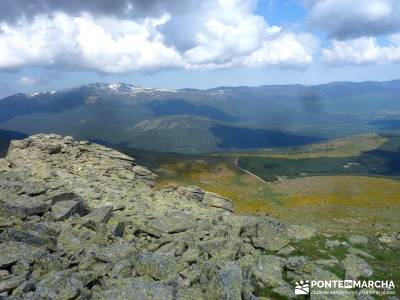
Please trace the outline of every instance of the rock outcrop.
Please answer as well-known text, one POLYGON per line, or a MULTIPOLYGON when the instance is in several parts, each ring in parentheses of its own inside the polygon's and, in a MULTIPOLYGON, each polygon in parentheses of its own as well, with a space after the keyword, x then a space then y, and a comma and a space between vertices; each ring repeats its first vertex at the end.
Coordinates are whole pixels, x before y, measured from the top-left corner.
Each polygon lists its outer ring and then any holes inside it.
MULTIPOLYGON (((308 227, 299 226, 288 228, 278 221, 267 216, 240 216, 233 214, 234 207, 228 199, 195 187, 182 187, 159 190, 154 188, 156 175, 144 167, 136 165, 134 159, 111 149, 84 141, 79 142, 70 137, 54 135, 36 135, 23 140, 12 142, 6 158, 0 160, 0 298, 21 299, 194 299, 229 299, 256 299, 262 290, 287 298, 295 297, 292 282, 322 273, 335 279, 335 275, 324 269, 324 261, 311 261, 305 257, 289 256, 297 249, 292 245, 301 240, 313 238, 317 233, 308 227)), ((355 254, 350 254, 343 260, 351 278, 373 274, 371 267, 355 254)), ((334 259, 328 266, 339 264, 339 260, 334 259)))

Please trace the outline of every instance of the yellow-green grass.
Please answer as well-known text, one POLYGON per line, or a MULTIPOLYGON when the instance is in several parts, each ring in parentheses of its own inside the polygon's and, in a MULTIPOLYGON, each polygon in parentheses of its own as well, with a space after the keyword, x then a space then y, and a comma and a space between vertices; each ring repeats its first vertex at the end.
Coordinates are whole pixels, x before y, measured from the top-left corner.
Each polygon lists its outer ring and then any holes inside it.
POLYGON ((371 232, 400 230, 400 221, 398 217, 400 213, 400 181, 380 178, 357 176, 321 176, 319 177, 308 177, 282 181, 275 186, 275 192, 285 193, 285 199, 282 206, 274 208, 274 214, 289 221, 308 222, 330 231, 338 230, 352 232, 371 232))
POLYGON ((230 198, 234 202, 237 214, 260 213, 267 213, 289 223, 309 224, 317 227, 326 232, 375 232, 400 230, 400 181, 380 178, 357 176, 320 176, 291 179, 281 179, 277 184, 269 183, 265 184, 253 177, 235 168, 233 161, 228 159, 213 161, 199 159, 192 161, 175 161, 161 165, 156 171, 160 176, 158 182, 160 188, 170 184, 183 185, 195 185, 230 198))

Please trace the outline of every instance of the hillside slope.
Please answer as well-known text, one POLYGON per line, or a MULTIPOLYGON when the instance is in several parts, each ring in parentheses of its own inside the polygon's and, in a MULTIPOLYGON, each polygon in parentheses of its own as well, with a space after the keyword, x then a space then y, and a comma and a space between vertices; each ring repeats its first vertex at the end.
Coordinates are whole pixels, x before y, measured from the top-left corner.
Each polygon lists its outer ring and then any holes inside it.
POLYGON ((12 142, 6 158, 0 160, 0 297, 15 299, 142 299, 148 300, 191 299, 256 299, 260 296, 285 299, 294 297, 294 281, 316 278, 347 279, 365 278, 398 280, 398 276, 391 268, 398 259, 399 240, 391 234, 364 236, 336 237, 328 238, 310 227, 299 225, 285 225, 268 216, 239 216, 232 213, 234 207, 228 199, 195 187, 179 187, 157 190, 153 188, 155 175, 147 169, 135 164, 134 159, 116 151, 102 146, 55 135, 35 135, 23 140, 12 142))

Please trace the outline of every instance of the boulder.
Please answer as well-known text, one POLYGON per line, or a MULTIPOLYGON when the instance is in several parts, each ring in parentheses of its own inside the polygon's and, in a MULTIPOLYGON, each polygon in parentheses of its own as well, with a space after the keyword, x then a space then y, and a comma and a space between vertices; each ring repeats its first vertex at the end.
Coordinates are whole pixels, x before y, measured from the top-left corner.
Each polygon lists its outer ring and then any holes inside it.
POLYGON ((197 243, 202 253, 206 253, 213 257, 217 257, 221 259, 228 259, 233 260, 236 256, 239 250, 242 242, 238 239, 234 239, 227 237, 216 237, 211 239, 210 239, 197 243))
POLYGON ((287 256, 294 252, 296 249, 292 246, 290 245, 288 245, 280 249, 277 253, 278 255, 287 256))
POLYGON ((281 249, 289 244, 289 238, 286 230, 284 225, 275 220, 271 219, 266 221, 260 222, 257 224, 256 231, 256 238, 253 238, 252 242, 255 247, 264 249, 270 251, 277 251, 281 249))
POLYGON ((204 300, 206 299, 201 290, 202 289, 196 288, 179 288, 176 293, 175 298, 175 300, 204 300))
POLYGON ((146 275, 158 280, 169 278, 174 276, 179 273, 182 268, 178 263, 176 259, 167 254, 147 252, 137 255, 134 259, 134 264, 135 270, 139 275, 144 276, 146 275))
POLYGON ((40 249, 24 243, 11 241, 7 241, 0 244, 0 269, 7 268, 15 264, 20 260, 33 260, 33 258, 40 250, 40 249))
POLYGON ((40 281, 36 285, 36 289, 35 294, 37 298, 44 299, 58 299, 63 300, 76 299, 84 288, 83 283, 79 280, 75 274, 68 270, 69 271, 60 271, 52 272, 48 274, 40 281))
POLYGON ((210 281, 206 294, 206 299, 213 300, 218 300, 222 299, 231 300, 242 300, 241 294, 243 282, 243 278, 241 269, 235 262, 230 262, 220 267, 220 268, 212 278, 210 281))
POLYGON ((286 269, 300 273, 311 273, 315 266, 312 262, 310 262, 303 256, 294 256, 288 258, 286 263, 285 265, 286 269))
POLYGON ((21 242, 33 245, 40 246, 46 246, 53 249, 55 248, 56 240, 54 237, 46 236, 33 231, 23 231, 17 230, 13 228, 8 228, 0 234, 0 238, 6 241, 10 241, 21 242))
POLYGON ((371 255, 365 251, 355 248, 351 247, 348 250, 348 251, 350 254, 354 254, 359 256, 367 258, 374 259, 374 256, 371 255))
POLYGON ((196 218, 191 213, 179 211, 174 211, 169 213, 164 216, 151 220, 149 224, 153 227, 159 231, 166 233, 177 233, 186 231, 196 226, 196 218))
POLYGON ((183 195, 188 198, 192 200, 199 201, 199 202, 203 201, 205 193, 205 191, 198 187, 194 186, 190 186, 186 187, 180 187, 177 189, 178 193, 183 195))
POLYGON ((368 238, 362 235, 350 235, 349 238, 349 242, 353 245, 359 245, 364 246, 368 245, 368 238))
POLYGON ((308 239, 310 239, 315 236, 317 232, 316 229, 310 226, 304 225, 290 225, 288 229, 288 235, 290 239, 297 241, 308 239))
POLYGON ((64 201, 59 201, 52 205, 51 209, 52 215, 55 221, 63 221, 75 214, 82 216, 86 215, 88 213, 87 209, 82 202, 73 200, 68 200, 64 201))
POLYGON ((84 202, 83 198, 76 194, 71 192, 67 192, 65 193, 59 194, 54 196, 50 198, 51 204, 55 204, 59 202, 68 201, 72 201, 79 202, 83 203, 84 202))
POLYGON ((10 162, 3 158, 0 158, 0 173, 8 172, 11 171, 11 166, 10 162))
POLYGON ((234 211, 234 207, 232 203, 229 199, 223 197, 217 194, 209 192, 206 192, 204 195, 203 202, 209 206, 219 208, 232 212, 234 211))
POLYGON ((160 282, 156 282, 142 278, 135 278, 131 279, 127 279, 119 282, 119 286, 107 288, 107 289, 96 292, 93 297, 95 299, 102 299, 106 300, 123 299, 151 300, 174 300, 174 292, 173 288, 166 285, 160 282))
POLYGON ((345 270, 345 275, 346 279, 356 280, 361 277, 370 277, 373 273, 373 271, 369 264, 366 262, 361 258, 360 259, 357 255, 351 254, 347 254, 345 258, 346 259, 343 259, 341 263, 345 270))
POLYGON ((5 280, 0 281, 0 293, 5 292, 10 292, 12 291, 22 284, 25 280, 22 276, 13 276, 11 277, 10 277, 5 280))
POLYGON ((100 207, 93 210, 87 215, 83 217, 80 221, 82 225, 92 229, 94 230, 101 224, 107 223, 111 215, 113 210, 113 206, 107 206, 103 207, 100 207))
POLYGON ((282 277, 283 268, 285 265, 286 260, 282 258, 277 256, 267 255, 260 255, 257 260, 257 264, 253 267, 251 271, 253 276, 259 287, 270 287, 274 288, 284 284, 283 275, 282 277))
POLYGON ((48 211, 49 205, 45 198, 41 196, 35 197, 30 197, 26 195, 20 195, 13 199, 13 198, 6 200, 2 206, 7 212, 15 214, 19 214, 25 216, 41 215, 48 211))

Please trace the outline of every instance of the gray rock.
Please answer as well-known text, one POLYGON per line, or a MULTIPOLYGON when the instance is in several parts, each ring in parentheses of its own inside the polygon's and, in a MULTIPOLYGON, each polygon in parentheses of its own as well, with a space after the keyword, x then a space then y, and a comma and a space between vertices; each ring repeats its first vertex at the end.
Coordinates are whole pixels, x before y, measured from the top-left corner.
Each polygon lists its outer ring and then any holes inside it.
POLYGON ((275 220, 271 219, 271 220, 264 221, 257 224, 257 237, 252 239, 254 240, 252 242, 255 247, 264 249, 270 251, 277 251, 289 244, 289 238, 286 231, 284 225, 280 223, 275 220))
POLYGON ((178 263, 176 259, 167 254, 155 253, 148 252, 146 253, 142 253, 138 255, 134 258, 134 264, 135 270, 139 275, 144 276, 146 275, 158 280, 164 279, 175 276, 183 268, 178 263))
POLYGON ((257 259, 257 263, 252 269, 252 274, 256 282, 259 287, 270 287, 274 288, 285 284, 282 274, 283 270, 286 260, 280 257, 268 255, 262 255, 257 259))
POLYGON ((61 271, 57 272, 50 272, 47 276, 37 283, 36 288, 35 294, 42 299, 58 299, 62 300, 75 299, 77 298, 84 287, 82 282, 78 279, 76 275, 69 271, 61 271))
POLYGON ((227 237, 217 237, 201 242, 197 243, 202 253, 207 253, 213 257, 223 258, 233 260, 240 249, 241 243, 240 239, 234 239, 227 237))
POLYGON ((131 277, 133 273, 132 269, 133 265, 133 263, 132 259, 128 258, 120 261, 116 263, 115 264, 112 269, 111 276, 114 278, 126 278, 131 277))
POLYGON ((315 265, 320 265, 329 267, 333 267, 339 264, 339 260, 335 258, 331 258, 333 259, 326 259, 314 260, 313 263, 317 264, 315 265))
POLYGON ((0 234, 0 238, 7 241, 11 241, 22 242, 38 246, 46 246, 53 249, 55 248, 56 240, 54 237, 47 236, 36 233, 38 232, 30 231, 20 231, 16 230, 13 228, 9 228, 5 230, 0 234))
POLYGON ((173 292, 172 288, 160 282, 154 282, 140 278, 135 278, 133 279, 128 279, 120 283, 121 286, 111 288, 95 293, 92 299, 117 300, 129 299, 146 300, 174 300, 173 292))
POLYGON ((71 192, 67 192, 67 193, 58 194, 58 195, 51 197, 50 202, 51 200, 51 204, 55 204, 59 202, 68 201, 72 201, 79 202, 83 203, 84 202, 83 198, 76 194, 71 192))
POLYGON ((106 207, 102 207, 96 208, 89 213, 89 214, 85 216, 80 220, 81 224, 85 226, 94 230, 98 227, 99 224, 102 224, 107 223, 110 217, 113 210, 113 206, 104 206, 106 207))
POLYGON ((206 299, 202 292, 200 288, 179 288, 176 293, 175 298, 175 300, 204 300, 206 299))
POLYGON ((203 203, 204 203, 212 207, 220 208, 228 211, 232 212, 234 211, 234 207, 232 203, 229 199, 223 197, 217 194, 209 192, 207 192, 204 194, 203 203))
POLYGON ((37 248, 23 243, 11 241, 7 241, 0 244, 0 269, 6 268, 11 266, 15 264, 20 260, 25 259, 29 260, 33 260, 33 258, 40 250, 37 248))
POLYGON ((114 264, 118 262, 129 258, 134 260, 134 254, 138 251, 132 244, 128 243, 123 243, 117 242, 110 245, 103 247, 92 247, 86 251, 97 260, 103 262, 111 263, 114 264))
POLYGON ((201 202, 204 198, 205 191, 198 187, 192 186, 188 186, 190 187, 180 187, 177 189, 178 193, 179 193, 190 199, 201 202))
POLYGON ((177 233, 186 231, 196 226, 196 220, 193 214, 186 212, 176 211, 167 214, 164 216, 151 220, 150 225, 159 231, 166 233, 177 233))
POLYGON ((326 247, 329 248, 334 249, 332 248, 341 247, 349 247, 349 244, 345 241, 341 241, 343 242, 336 240, 327 240, 325 244, 326 247))
POLYGON ((288 256, 289 255, 295 251, 296 250, 293 246, 289 245, 288 245, 284 247, 277 252, 278 255, 288 256))
POLYGON ((125 223, 126 222, 121 221, 119 222, 116 223, 118 224, 113 225, 111 231, 113 236, 118 237, 122 237, 124 235, 125 223))
POLYGON ((213 300, 218 300, 222 299, 231 300, 242 300, 241 294, 243 282, 243 278, 241 269, 237 264, 233 262, 229 262, 221 267, 212 278, 208 287, 206 294, 206 299, 213 300))
POLYGON ((364 236, 360 235, 350 235, 349 238, 349 242, 354 245, 359 245, 364 246, 368 245, 368 238, 364 236))
POLYGON ((82 216, 86 215, 88 212, 86 208, 83 204, 82 202, 71 200, 68 200, 64 201, 60 201, 53 204, 51 208, 52 216, 53 216, 55 221, 63 221, 75 214, 82 216))
POLYGON ((0 270, 0 281, 4 280, 10 277, 10 272, 6 270, 0 270))
POLYGON ((26 280, 22 277, 18 276, 13 276, 5 280, 0 281, 0 293, 3 292, 10 292, 15 289, 25 281, 26 280))
POLYGON ((292 225, 288 228, 288 232, 289 238, 297 241, 301 240, 310 239, 315 236, 317 232, 316 229, 310 226, 304 225, 292 225))
POLYGON ((349 253, 352 254, 358 255, 363 257, 368 258, 374 259, 374 257, 368 253, 362 250, 356 248, 350 247, 348 250, 349 253))
POLYGON ((0 158, 0 173, 8 172, 11 171, 11 166, 10 162, 3 158, 0 158))
POLYGON ((57 239, 57 250, 61 253, 72 255, 87 248, 89 245, 88 241, 79 236, 79 232, 71 226, 69 225, 65 225, 63 229, 60 233, 57 239))
POLYGON ((289 270, 301 272, 303 271, 304 267, 307 263, 307 259, 303 256, 295 256, 293 257, 289 257, 285 265, 285 267, 289 270))
POLYGON ((297 297, 294 292, 293 286, 286 283, 284 283, 272 289, 272 290, 274 293, 286 298, 290 299, 294 299, 297 298, 297 297))
POLYGON ((361 277, 370 277, 373 273, 373 271, 369 264, 362 259, 357 256, 353 254, 347 254, 345 258, 341 263, 345 269, 346 274, 345 272, 346 279, 349 279, 356 280, 361 277))
POLYGON ((48 189, 48 188, 45 184, 34 182, 28 182, 30 183, 25 183, 22 189, 23 192, 28 195, 32 197, 40 195, 45 193, 48 189))
POLYGON ((377 235, 377 238, 380 243, 385 245, 392 249, 397 250, 399 250, 400 248, 400 233, 396 232, 393 232, 389 233, 381 233, 377 235))
POLYGON ((42 196, 34 197, 30 197, 26 195, 21 195, 14 199, 10 199, 3 204, 3 208, 7 211, 11 213, 22 214, 20 215, 27 216, 38 215, 43 214, 48 211, 49 205, 42 196))

